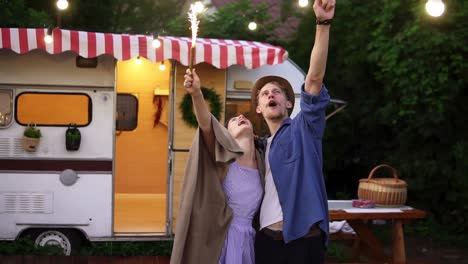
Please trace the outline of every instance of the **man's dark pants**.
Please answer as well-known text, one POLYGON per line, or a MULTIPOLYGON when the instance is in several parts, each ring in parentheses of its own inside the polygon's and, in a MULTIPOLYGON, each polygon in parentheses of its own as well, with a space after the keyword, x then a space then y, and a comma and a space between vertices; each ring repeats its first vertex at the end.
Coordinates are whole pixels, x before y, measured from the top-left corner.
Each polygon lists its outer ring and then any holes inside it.
POLYGON ((280 237, 270 234, 273 232, 264 232, 269 230, 264 229, 256 233, 255 244, 255 252, 256 264, 320 264, 324 263, 326 251, 324 245, 324 236, 323 232, 314 236, 308 236, 300 238, 285 244, 281 235, 280 237))

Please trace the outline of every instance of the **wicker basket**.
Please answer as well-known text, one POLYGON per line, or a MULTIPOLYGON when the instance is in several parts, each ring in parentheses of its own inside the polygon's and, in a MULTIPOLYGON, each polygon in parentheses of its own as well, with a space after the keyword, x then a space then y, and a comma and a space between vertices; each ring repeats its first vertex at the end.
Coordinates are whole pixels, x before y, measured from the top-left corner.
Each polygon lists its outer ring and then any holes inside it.
POLYGON ((400 206, 405 204, 407 197, 407 183, 399 178, 398 180, 398 175, 396 169, 390 166, 385 164, 381 164, 372 169, 367 179, 359 179, 358 195, 359 199, 371 200, 375 202, 377 206, 391 207, 395 207, 400 206), (387 168, 391 170, 393 178, 372 178, 375 172, 381 168, 387 168))

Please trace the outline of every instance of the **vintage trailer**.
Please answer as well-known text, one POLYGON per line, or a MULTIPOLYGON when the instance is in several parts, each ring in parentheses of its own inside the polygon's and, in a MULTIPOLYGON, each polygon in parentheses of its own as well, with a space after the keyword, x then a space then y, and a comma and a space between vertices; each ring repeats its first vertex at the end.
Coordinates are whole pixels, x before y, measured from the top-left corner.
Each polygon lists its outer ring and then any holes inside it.
MULTIPOLYGON (((51 244, 60 245, 67 255, 83 241, 172 239, 174 231, 181 185, 189 148, 196 128, 189 126, 181 108, 185 93, 182 83, 189 59, 190 38, 161 37, 162 47, 152 48, 152 36, 109 34, 55 29, 52 33, 53 43, 45 43, 43 39, 47 33, 47 29, 0 28, 0 240, 12 240, 25 235, 31 235, 39 245, 51 244), (33 151, 24 149, 23 135, 25 128, 32 124, 40 129, 42 136, 38 145, 33 151), (69 148, 66 142, 70 127, 79 130, 79 147, 69 148)), ((195 66, 204 86, 216 94, 221 105, 219 112, 221 120, 240 113, 250 114, 250 90, 254 81, 263 75, 272 74, 287 77, 298 90, 304 79, 304 73, 291 61, 287 59, 287 52, 281 48, 262 43, 230 40, 197 39, 195 66)))

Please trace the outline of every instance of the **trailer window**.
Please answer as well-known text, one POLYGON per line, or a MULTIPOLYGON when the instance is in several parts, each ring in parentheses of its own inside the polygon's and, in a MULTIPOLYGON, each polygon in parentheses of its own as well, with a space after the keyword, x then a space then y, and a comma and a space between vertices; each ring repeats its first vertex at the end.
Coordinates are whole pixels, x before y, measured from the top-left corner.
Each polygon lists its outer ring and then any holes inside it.
POLYGON ((116 129, 119 131, 129 131, 133 130, 137 127, 138 113, 138 99, 135 95, 122 93, 117 95, 117 112, 116 129))
POLYGON ((12 119, 13 103, 13 92, 10 90, 0 90, 0 128, 2 127, 6 127, 10 124, 12 119))
POLYGON ((92 104, 91 99, 87 94, 79 93, 53 93, 31 92, 25 92, 20 94, 16 98, 16 118, 18 123, 22 125, 26 125, 30 123, 34 123, 41 126, 67 126, 71 123, 74 123, 78 126, 86 126, 92 121, 92 104))
POLYGON ((249 119, 252 123, 255 131, 253 132, 257 135, 262 137, 268 133, 268 128, 265 122, 256 114, 255 109, 250 109, 252 108, 250 100, 227 99, 226 104, 226 111, 225 120, 230 120, 231 118, 242 114, 249 119))

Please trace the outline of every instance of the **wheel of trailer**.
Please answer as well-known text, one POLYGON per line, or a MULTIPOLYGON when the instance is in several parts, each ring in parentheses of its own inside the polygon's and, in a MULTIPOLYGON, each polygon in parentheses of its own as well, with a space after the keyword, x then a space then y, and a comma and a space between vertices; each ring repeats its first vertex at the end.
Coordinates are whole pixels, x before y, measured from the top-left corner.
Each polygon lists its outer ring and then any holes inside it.
POLYGON ((34 241, 36 246, 55 246, 59 247, 63 249, 64 255, 69 256, 73 252, 77 252, 81 246, 82 241, 82 237, 76 230, 68 229, 36 229, 28 232, 31 236, 34 241))

